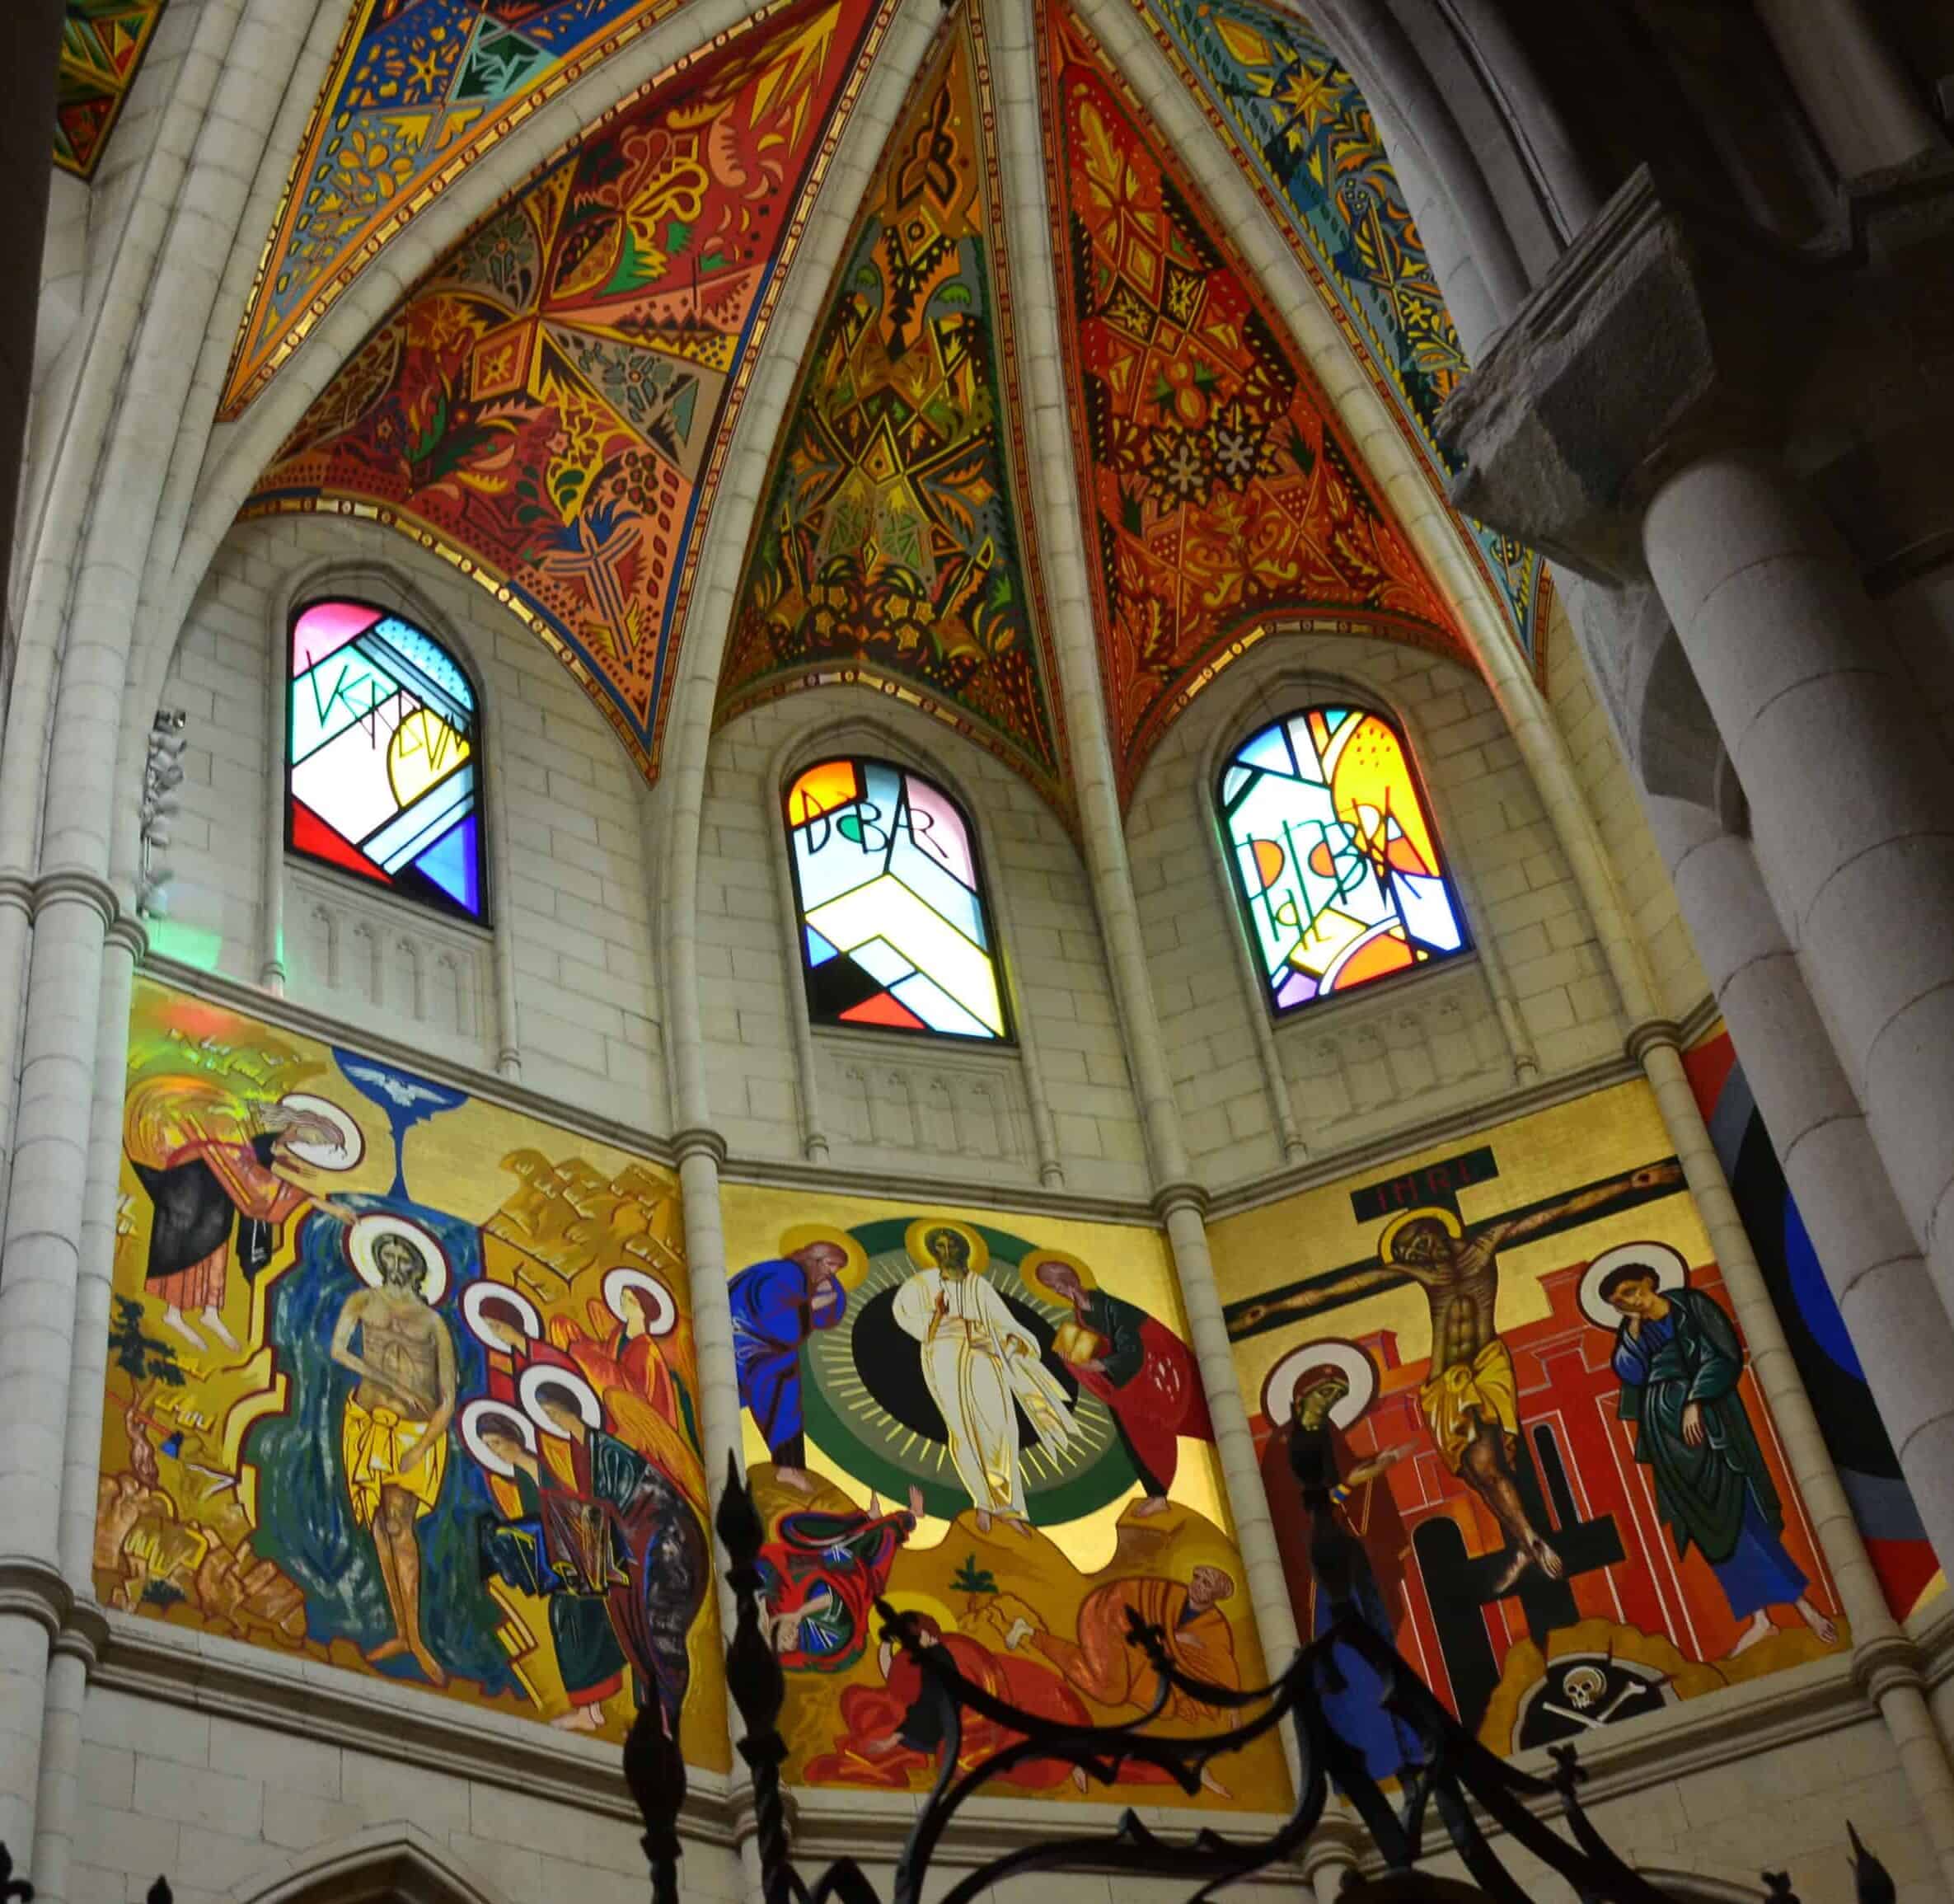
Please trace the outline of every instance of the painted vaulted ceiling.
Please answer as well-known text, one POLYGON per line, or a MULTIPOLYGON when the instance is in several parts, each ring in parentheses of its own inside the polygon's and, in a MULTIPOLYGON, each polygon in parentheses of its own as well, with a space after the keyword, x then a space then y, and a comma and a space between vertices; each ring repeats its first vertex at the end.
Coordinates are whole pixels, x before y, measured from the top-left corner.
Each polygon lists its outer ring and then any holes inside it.
POLYGON ((85 180, 92 179, 166 3, 166 0, 66 0, 57 79, 54 160, 58 166, 85 180))
MULTIPOLYGON (((1254 0, 1131 0, 1282 228, 1375 382, 1396 399, 1394 409, 1436 480, 1455 469, 1436 434, 1436 414, 1468 369, 1465 355, 1366 99, 1308 22, 1296 14, 1254 0)), ((1505 607, 1514 638, 1537 670, 1544 654, 1539 633, 1547 583, 1542 557, 1507 537, 1465 518, 1486 575, 1505 607)))
POLYGON ((339 508, 400 526, 480 576, 547 639, 589 690, 647 774, 654 773, 664 695, 704 514, 715 489, 737 406, 802 223, 801 214, 891 12, 891 0, 805 0, 765 10, 717 50, 682 65, 615 108, 438 265, 327 386, 260 481, 246 512, 339 508))
POLYGON ((1380 503, 1319 383, 1219 226, 1090 34, 1061 0, 1047 0, 1043 69, 1047 157, 1077 467, 1089 528, 1102 671, 1123 794, 1174 716, 1213 673, 1285 615, 1389 631, 1472 664, 1440 594, 1380 503))
POLYGON ((720 684, 720 719, 781 692, 837 679, 865 679, 938 713, 1013 762, 1050 797, 1058 797, 1065 776, 1051 664, 1026 535, 1032 518, 1021 485, 1025 467, 985 46, 974 10, 966 7, 930 63, 883 157, 835 284, 779 451, 751 549, 720 684))
MULTIPOLYGON (((262 476, 246 513, 322 509, 379 518, 447 556, 528 621, 579 677, 652 775, 704 518, 806 213, 897 0, 778 0, 606 113, 452 250, 340 368, 262 476)), ((1027 481, 1012 294, 982 7, 964 0, 928 57, 861 203, 766 476, 721 671, 717 718, 823 682, 859 680, 922 706, 1008 760, 1061 809, 1069 804, 1066 749, 1027 481)), ((1233 658, 1287 619, 1363 628, 1470 662, 1467 646, 1286 325, 1178 157, 1068 0, 1041 0, 1039 68, 1062 344, 1100 661, 1122 791, 1179 710, 1233 658)), ((355 0, 251 298, 226 405, 246 406, 379 247, 514 123, 683 0, 355 0)), ((1257 0, 1114 0, 1134 8, 1276 221, 1436 485, 1446 471, 1433 420, 1466 367, 1422 247, 1361 96, 1305 21, 1257 0)), ((1530 657, 1544 584, 1538 558, 1468 523, 1468 539, 1530 657)))

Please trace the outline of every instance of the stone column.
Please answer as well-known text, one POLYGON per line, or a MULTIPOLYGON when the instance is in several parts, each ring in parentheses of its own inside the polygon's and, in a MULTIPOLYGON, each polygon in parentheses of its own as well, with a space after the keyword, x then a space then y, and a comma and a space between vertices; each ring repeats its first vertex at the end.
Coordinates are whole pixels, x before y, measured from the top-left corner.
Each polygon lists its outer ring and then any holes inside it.
POLYGON ((992 14, 993 57, 1009 235, 1015 260, 1028 433, 1085 856, 1111 976, 1130 1076, 1142 1115, 1157 1212, 1168 1236, 1216 1436, 1225 1489, 1247 1577, 1247 1593, 1272 1672, 1280 1672, 1298 1649, 1296 1629, 1229 1339, 1202 1218, 1205 1195, 1191 1178, 1150 984, 1117 794, 1093 637, 1094 625, 1066 415, 1053 270, 1039 152, 1035 30, 1029 0, 1014 0, 992 14))
POLYGON ((1788 476, 1760 456, 1730 451, 1696 458, 1661 484, 1648 509, 1642 538, 1651 574, 1750 804, 1756 866, 1802 967, 1944 1303, 1954 1303, 1954 766, 1891 651, 1885 631, 1844 547, 1788 476))
MULTIPOLYGON (((0 12, 0 175, 8 184, 0 199, 0 246, 16 265, 0 302, 0 617, 11 597, 9 565, 35 352, 40 274, 27 263, 42 257, 51 173, 57 68, 64 10, 62 0, 14 0, 0 12)), ((11 651, 12 632, 6 632, 3 644, 11 651)))
POLYGON ((138 921, 124 914, 110 926, 104 963, 94 1081, 94 1105, 72 1345, 58 1562, 70 1603, 52 1648, 46 1686, 31 1874, 40 1904, 65 1904, 78 1804, 82 1709, 87 1685, 106 1629, 93 1599, 92 1561, 115 1240, 115 1217, 123 1149, 123 1115, 131 990, 145 936, 138 921))

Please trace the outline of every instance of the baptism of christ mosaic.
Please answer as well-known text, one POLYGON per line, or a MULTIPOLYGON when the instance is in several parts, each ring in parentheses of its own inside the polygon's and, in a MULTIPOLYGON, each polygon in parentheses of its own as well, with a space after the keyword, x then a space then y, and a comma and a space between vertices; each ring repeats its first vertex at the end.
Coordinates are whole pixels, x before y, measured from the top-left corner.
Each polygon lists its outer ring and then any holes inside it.
MULTIPOLYGON (((1214 1258, 1300 1632, 1321 1633, 1329 1611, 1312 1577, 1296 1477, 1328 1480, 1366 1558, 1357 1596, 1362 1612, 1494 1751, 1542 1746, 1847 1645, 1835 1594, 1702 1224, 1647 1086, 1635 1081, 1407 1159, 1393 1171, 1318 1188, 1212 1225, 1214 1258)), ((1415 1747, 1381 1709, 1375 1681, 1355 1658, 1332 1708, 1379 1776, 1396 1773, 1415 1747)))
MULTIPOLYGON (((1040 1217, 991 1221, 976 1214, 733 1186, 725 1192, 731 1304, 750 1473, 768 1532, 761 1563, 769 1632, 788 1674, 788 1775, 800 1784, 921 1790, 935 1781, 937 1739, 916 1668, 879 1640, 877 1597, 918 1616, 966 1676, 1000 1697, 1061 1723, 1122 1723, 1148 1709, 1155 1682, 1125 1639, 1130 1611, 1160 1627, 1185 1671, 1229 1686, 1259 1684, 1265 1672, 1220 1485, 1211 1423, 1164 1240, 1155 1231, 1040 1217)), ((1286 1776, 1275 1743, 1266 1741, 1212 1767, 1197 1802, 1144 1766, 1127 1768, 1112 1794, 1134 1802, 1283 1808, 1286 1776)), ((1003 1781, 1012 1790, 1063 1798, 1091 1796, 1064 1765, 1039 1761, 1016 1766, 1003 1781)), ((1016 1737, 968 1714, 958 1762, 966 1768, 1016 1737)), ((1224 1715, 1176 1694, 1161 1724, 1169 1732, 1215 1730, 1224 1715)))
POLYGON ((651 1704, 693 1763, 720 1770, 729 1762, 677 1183, 668 1170, 391 1064, 263 1024, 226 1007, 142 981, 133 1008, 94 1569, 102 1603, 614 1740, 651 1704))

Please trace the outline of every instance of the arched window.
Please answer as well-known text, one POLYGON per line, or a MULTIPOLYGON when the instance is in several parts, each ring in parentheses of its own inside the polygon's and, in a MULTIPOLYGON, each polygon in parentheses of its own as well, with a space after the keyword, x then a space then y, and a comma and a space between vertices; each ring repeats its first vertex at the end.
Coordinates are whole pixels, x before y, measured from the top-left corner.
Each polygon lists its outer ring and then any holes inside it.
POLYGON ((1385 719, 1360 708, 1319 704, 1263 726, 1233 752, 1221 773, 1218 795, 1235 883, 1272 1009, 1280 1014, 1464 950, 1468 940, 1399 734, 1385 719))
POLYGON ((813 1021, 980 1039, 1003 1039, 1009 1031, 972 829, 957 804, 942 790, 911 771, 882 761, 854 757, 827 760, 799 774, 786 795, 785 816, 794 870, 808 1003, 813 1021))
POLYGON ((311 601, 294 612, 291 631, 287 736, 287 843, 288 850, 424 903, 477 922, 485 918, 480 742, 475 692, 466 673, 446 650, 420 629, 387 609, 352 599, 311 601))

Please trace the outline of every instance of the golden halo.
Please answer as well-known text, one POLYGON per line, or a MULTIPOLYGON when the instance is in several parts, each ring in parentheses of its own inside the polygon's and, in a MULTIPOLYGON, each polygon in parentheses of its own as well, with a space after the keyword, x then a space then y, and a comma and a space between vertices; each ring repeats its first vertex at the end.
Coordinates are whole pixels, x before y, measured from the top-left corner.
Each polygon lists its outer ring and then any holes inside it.
POLYGON ((1628 1263, 1645 1265, 1654 1273, 1658 1292, 1664 1293, 1688 1285, 1688 1264, 1680 1252, 1668 1244, 1644 1240, 1616 1246, 1594 1259, 1582 1276, 1577 1300, 1588 1321, 1612 1333, 1619 1329, 1624 1318, 1600 1297, 1600 1284, 1616 1269, 1628 1263))
POLYGON ((541 1320, 535 1306, 525 1294, 511 1286, 482 1278, 468 1283, 462 1291, 461 1306, 464 1320, 471 1334, 485 1346, 500 1353, 504 1345, 490 1337, 485 1326, 481 1310, 490 1304, 497 1304, 516 1314, 522 1332, 532 1341, 541 1335, 541 1320))
POLYGON ((621 1323, 627 1321, 623 1311, 623 1296, 627 1290, 636 1290, 644 1299, 648 1334, 656 1339, 672 1334, 679 1319, 677 1306, 670 1289, 658 1278, 630 1265, 621 1265, 607 1271, 602 1283, 603 1301, 612 1314, 621 1323))
POLYGON ((1026 1250, 1019 1265, 1019 1275, 1026 1287, 1042 1300, 1060 1300, 1035 1273, 1038 1266, 1047 1264, 1061 1264, 1074 1271, 1085 1290, 1090 1291, 1099 1287, 1090 1267, 1078 1255, 1060 1250, 1038 1245, 1026 1250))
POLYGON ((566 1438, 543 1412, 541 1404, 545 1390, 557 1389, 569 1395, 586 1428, 600 1428, 603 1419, 601 1403, 588 1381, 576 1369, 534 1362, 523 1370, 518 1387, 524 1411, 541 1432, 557 1439, 566 1438))
POLYGON ((534 1423, 518 1409, 492 1400, 479 1399, 470 1402, 462 1412, 459 1431, 465 1447, 476 1461, 489 1471, 505 1479, 513 1478, 513 1465, 491 1452, 482 1440, 482 1428, 490 1420, 511 1425, 529 1455, 537 1453, 537 1431, 534 1423))
POLYGON ((968 1224, 945 1217, 921 1217, 910 1223, 905 1234, 905 1245, 911 1260, 919 1269, 930 1270, 938 1267, 927 1249, 926 1238, 930 1233, 939 1229, 952 1230, 963 1236, 969 1250, 968 1272, 982 1275, 989 1267, 991 1251, 985 1239, 968 1224))
POLYGON ((429 1308, 438 1306, 449 1285, 449 1270, 445 1252, 432 1233, 420 1224, 384 1212, 368 1212, 357 1217, 349 1226, 344 1245, 353 1269, 368 1286, 378 1287, 382 1280, 376 1259, 377 1245, 386 1237, 395 1236, 406 1240, 419 1251, 426 1269, 419 1294, 429 1308))
POLYGON ((1329 1410, 1329 1419, 1338 1428, 1347 1428, 1369 1405, 1377 1390, 1377 1372, 1374 1361, 1360 1345, 1341 1339, 1325 1339, 1297 1346, 1280 1359, 1265 1380, 1261 1400, 1263 1413, 1272 1428, 1279 1429, 1291 1420, 1295 1389, 1299 1377, 1316 1366, 1327 1365, 1341 1370, 1347 1385, 1347 1393, 1329 1410))
POLYGON ((868 1271, 867 1256, 860 1243, 848 1231, 832 1225, 811 1222, 792 1226, 781 1233, 779 1242, 780 1254, 785 1258, 817 1241, 832 1245, 843 1252, 847 1259, 836 1278, 843 1288, 850 1291, 859 1287, 868 1271))
POLYGON ((1439 1222, 1454 1240, 1460 1239, 1464 1233, 1464 1226, 1460 1217, 1452 1211, 1442 1206, 1422 1206, 1402 1212, 1388 1224, 1379 1238, 1378 1250, 1380 1262, 1388 1264, 1393 1262, 1392 1246, 1402 1230, 1414 1221, 1432 1220, 1439 1222))

